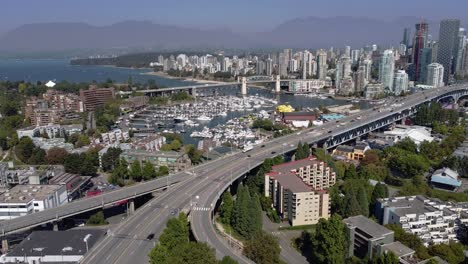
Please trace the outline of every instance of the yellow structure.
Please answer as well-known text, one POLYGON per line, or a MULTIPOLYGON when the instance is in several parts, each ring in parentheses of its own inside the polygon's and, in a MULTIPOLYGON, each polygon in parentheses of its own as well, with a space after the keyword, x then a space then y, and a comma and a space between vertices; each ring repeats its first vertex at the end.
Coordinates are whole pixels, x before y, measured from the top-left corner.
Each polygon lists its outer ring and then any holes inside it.
POLYGON ((280 105, 276 108, 277 112, 283 113, 288 112, 293 112, 296 110, 290 105, 280 105))
POLYGON ((370 149, 368 145, 363 143, 359 143, 354 146, 355 147, 343 145, 338 146, 333 152, 332 154, 337 156, 341 156, 344 157, 349 160, 358 160, 358 161, 362 160, 365 156, 365 152, 370 149))

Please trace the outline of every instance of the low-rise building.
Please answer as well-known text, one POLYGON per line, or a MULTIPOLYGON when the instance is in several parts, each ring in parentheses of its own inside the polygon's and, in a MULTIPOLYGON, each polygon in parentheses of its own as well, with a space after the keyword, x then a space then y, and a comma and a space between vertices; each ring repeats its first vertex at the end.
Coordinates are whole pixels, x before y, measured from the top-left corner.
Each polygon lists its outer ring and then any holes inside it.
POLYGON ((391 138, 396 142, 403 139, 408 138, 412 140, 418 146, 424 141, 432 142, 435 138, 431 136, 431 129, 426 127, 420 126, 397 125, 394 129, 389 131, 385 131, 384 134, 389 138, 391 138))
POLYGON ((350 257, 355 256, 361 258, 369 257, 371 259, 375 256, 379 256, 384 253, 391 252, 401 259, 402 258, 412 258, 415 251, 405 246, 399 242, 394 242, 394 231, 390 230, 366 217, 359 215, 344 219, 343 221, 346 225, 349 232, 349 243, 348 256, 350 257))
POLYGON ((459 174, 455 171, 454 171, 449 168, 442 168, 437 170, 432 174, 430 182, 433 187, 447 190, 452 191, 454 191, 462 185, 461 179, 460 181, 459 178, 459 174))
POLYGON ((132 149, 136 149, 145 150, 150 152, 159 151, 162 145, 166 143, 166 139, 164 136, 155 134, 154 135, 148 136, 144 138, 139 139, 134 142, 132 142, 131 147, 132 149))
POLYGON ((30 214, 50 208, 53 208, 68 203, 68 198, 66 186, 62 185, 17 185, 1 194, 0 195, 0 220, 6 220, 30 214))
POLYGON ((115 90, 113 87, 109 88, 99 88, 95 85, 91 85, 88 90, 80 90, 80 97, 83 102, 85 106, 85 111, 93 111, 97 108, 103 106, 108 102, 115 98, 115 90))
POLYGON ((362 160, 365 156, 365 152, 369 150, 370 150, 370 148, 368 144, 364 142, 359 142, 354 146, 340 145, 336 147, 332 154, 335 156, 341 156, 349 160, 358 160, 358 161, 362 160))
POLYGON ((105 234, 105 230, 95 229, 81 229, 79 230, 57 231, 34 231, 19 244, 6 254, 0 257, 0 263, 27 263, 31 264, 48 263, 80 263, 84 256, 105 234))
POLYGON ((129 133, 121 130, 119 129, 117 129, 106 133, 102 133, 101 135, 102 143, 106 145, 117 143, 119 143, 127 141, 130 137, 129 138, 129 133))
POLYGON ((64 138, 54 138, 48 139, 39 137, 35 137, 31 140, 33 140, 34 145, 46 151, 50 150, 52 148, 62 148, 66 150, 70 153, 74 151, 74 145, 70 143, 66 143, 64 138))
POLYGON ((384 91, 383 86, 381 83, 370 83, 366 86, 364 94, 366 99, 375 99, 379 98, 384 95, 384 91))
POLYGON ((442 202, 438 200, 429 198, 422 196, 407 196, 405 197, 399 197, 378 199, 375 209, 375 214, 379 220, 383 225, 388 224, 395 224, 400 226, 407 232, 417 235, 427 247, 430 243, 438 244, 453 241, 457 242, 457 231, 460 227, 460 225, 468 223, 468 205, 465 203, 460 203, 442 202))
POLYGON ((329 218, 330 214, 330 205, 328 189, 336 183, 336 173, 322 161, 317 160, 314 156, 308 158, 274 166, 270 172, 265 174, 264 195, 272 198, 273 204, 277 211, 284 219, 288 219, 292 226, 316 224, 320 218, 329 218))
POLYGON ((316 120, 316 115, 312 112, 286 112, 281 114, 283 115, 282 121, 286 124, 290 124, 294 127, 298 128, 302 127, 305 128, 309 127, 314 120, 316 120))
POLYGON ((185 170, 191 167, 191 161, 187 154, 181 152, 169 151, 163 151, 149 152, 142 150, 127 150, 121 153, 120 157, 124 159, 129 163, 133 163, 134 161, 145 162, 149 162, 156 167, 164 166, 168 167, 171 172, 176 172, 185 170))
POLYGON ((147 105, 149 101, 149 97, 147 96, 135 96, 125 100, 123 104, 120 107, 120 109, 124 112, 137 110, 143 108, 147 105))
POLYGON ((289 81, 288 87, 288 91, 292 93, 315 93, 319 91, 321 89, 325 87, 329 87, 333 86, 331 80, 309 79, 305 79, 307 80, 295 80, 289 81))
POLYGON ((66 186, 69 201, 81 197, 82 195, 88 188, 92 177, 90 176, 82 176, 74 174, 68 173, 63 172, 63 173, 58 174, 53 177, 49 180, 49 184, 63 185, 66 186))
POLYGON ((59 125, 49 124, 42 126, 35 126, 19 129, 17 131, 18 138, 27 137, 31 138, 35 137, 39 137, 46 134, 48 138, 60 138, 64 137, 64 135, 65 129, 59 125))

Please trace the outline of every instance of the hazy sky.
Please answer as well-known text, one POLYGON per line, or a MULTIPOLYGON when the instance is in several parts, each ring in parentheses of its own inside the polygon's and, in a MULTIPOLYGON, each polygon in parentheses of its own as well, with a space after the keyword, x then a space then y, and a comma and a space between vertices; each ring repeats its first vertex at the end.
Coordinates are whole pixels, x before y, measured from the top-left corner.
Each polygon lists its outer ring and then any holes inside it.
POLYGON ((43 22, 85 22, 95 25, 105 25, 126 20, 148 20, 159 23, 205 28, 230 28, 237 31, 248 31, 267 30, 289 19, 308 16, 328 17, 333 16, 364 16, 377 18, 392 19, 401 16, 425 17, 431 20, 435 20, 447 17, 457 17, 466 21, 468 6, 468 1, 464 0, 334 0, 0 0, 0 32, 4 32, 23 24, 43 22))

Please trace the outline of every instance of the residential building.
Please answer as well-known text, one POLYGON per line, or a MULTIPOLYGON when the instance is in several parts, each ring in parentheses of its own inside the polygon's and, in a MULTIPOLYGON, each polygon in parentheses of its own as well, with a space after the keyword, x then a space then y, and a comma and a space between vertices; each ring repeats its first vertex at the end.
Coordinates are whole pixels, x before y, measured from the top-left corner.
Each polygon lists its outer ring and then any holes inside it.
POLYGON ((433 172, 433 173, 430 179, 431 185, 436 188, 452 191, 454 191, 462 185, 462 182, 459 178, 459 174, 455 171, 454 171, 449 168, 442 168, 433 172))
POLYGON ((149 101, 149 97, 147 96, 134 96, 125 100, 124 103, 119 107, 124 111, 132 111, 137 110, 143 108, 147 105, 149 101))
POLYGON ((338 60, 336 69, 335 74, 335 79, 336 85, 335 85, 339 92, 341 90, 342 80, 350 76, 351 72, 351 62, 349 57, 343 56, 338 60))
POLYGON ((390 224, 395 224, 401 227, 407 232, 417 235, 423 242, 426 247, 430 244, 446 244, 452 241, 457 242, 457 231, 462 224, 468 223, 468 207, 466 203, 461 203, 443 202, 436 199, 432 199, 419 195, 417 196, 412 196, 378 199, 375 209, 375 214, 379 220, 383 225, 390 224))
POLYGON ((426 48, 429 29, 428 23, 423 21, 417 24, 416 25, 416 29, 415 34, 413 39, 412 52, 412 64, 416 67, 414 71, 414 74, 412 74, 411 79, 413 81, 420 81, 422 80, 420 76, 421 74, 421 66, 420 62, 421 50, 425 48, 426 48))
POLYGON ((115 98, 115 90, 113 87, 109 88, 97 88, 97 86, 93 85, 91 85, 88 90, 85 90, 81 89, 80 92, 80 96, 83 102, 84 102, 86 112, 87 111, 92 111, 101 106, 104 106, 106 103, 115 98))
POLYGON ((393 83, 393 91, 395 95, 401 95, 402 93, 406 93, 408 90, 409 85, 408 74, 403 70, 398 70, 395 74, 394 80, 393 83))
POLYGON ((366 85, 365 70, 365 66, 359 66, 357 71, 353 74, 354 81, 354 85, 355 91, 359 93, 363 92, 366 85))
POLYGON ((326 80, 325 79, 327 75, 328 66, 327 61, 327 55, 326 51, 322 50, 319 50, 317 53, 317 71, 318 79, 322 80, 326 80))
POLYGON ((125 131, 119 130, 121 129, 117 129, 106 133, 102 133, 101 135, 102 143, 106 145, 111 144, 124 142, 130 139, 129 134, 129 133, 125 131))
POLYGON ((142 150, 126 150, 121 153, 120 157, 124 159, 129 163, 133 163, 135 161, 146 162, 150 162, 156 167, 164 166, 168 167, 171 172, 176 172, 185 170, 191 167, 191 161, 187 154, 181 152, 169 151, 165 151, 149 152, 142 150))
POLYGON ((293 80, 288 82, 288 91, 292 93, 314 93, 318 92, 318 90, 323 88, 325 87, 329 87, 332 85, 331 80, 327 79, 322 80, 318 79, 309 79, 305 80, 293 80))
POLYGON ((444 69, 444 73, 443 77, 444 83, 449 84, 450 77, 453 72, 452 68, 454 67, 454 58, 456 58, 458 53, 458 37, 460 25, 460 20, 456 19, 445 19, 440 22, 439 37, 438 43, 437 62, 441 64, 444 69))
POLYGON ((155 135, 150 135, 141 139, 136 140, 136 141, 131 143, 131 147, 132 149, 136 149, 145 150, 151 152, 159 151, 162 145, 166 143, 166 139, 165 137, 160 135, 154 134, 155 135))
POLYGON ((27 263, 31 264, 48 263, 80 263, 86 253, 99 241, 105 236, 105 230, 97 229, 81 229, 77 230, 57 231, 34 231, 13 248, 7 254, 0 256, 0 263, 27 263))
POLYGON ((66 186, 62 185, 17 185, 1 194, 0 195, 0 220, 7 220, 26 215, 45 210, 45 209, 52 208, 68 203, 68 198, 66 186))
POLYGON ((444 66, 438 63, 432 63, 427 66, 427 77, 426 84, 429 85, 433 86, 434 88, 443 87, 444 85, 444 66))
POLYGON ((275 166, 273 166, 271 171, 265 174, 264 194, 272 199, 273 205, 281 216, 289 221, 292 226, 315 224, 322 218, 328 218, 330 215, 330 203, 328 189, 336 183, 336 177, 335 172, 322 161, 319 161, 313 156, 306 158, 275 166))
POLYGON ((428 66, 432 63, 433 59, 432 54, 433 56, 433 48, 423 48, 425 49, 421 49, 419 59, 419 67, 418 83, 426 83, 428 75, 428 66))
POLYGON ((18 138, 27 137, 31 138, 35 137, 39 137, 42 135, 47 135, 48 138, 59 138, 64 137, 65 131, 65 129, 59 125, 55 125, 49 124, 42 126, 30 127, 19 129, 17 130, 17 134, 18 138))
POLYGON ((405 246, 399 242, 394 242, 394 231, 388 229, 383 226, 378 224, 372 220, 361 215, 345 218, 343 221, 349 231, 349 242, 348 257, 357 256, 355 257, 363 258, 367 257, 371 259, 376 256, 380 256, 384 253, 391 252, 395 254, 400 259, 411 259, 415 251, 405 246))
POLYGON ((77 95, 70 93, 66 94, 59 91, 50 89, 45 93, 43 95, 43 99, 48 102, 50 108, 53 109, 68 111, 77 112, 84 112, 85 108, 84 104, 81 98, 77 95))
POLYGON ((392 90, 393 88, 394 74, 395 63, 394 54, 392 50, 385 50, 381 58, 381 60, 379 66, 379 82, 381 82, 384 88, 385 89, 392 90))
POLYGON ((380 83, 369 83, 371 84, 367 84, 364 94, 366 99, 376 99, 385 94, 384 92, 383 85, 380 83))
POLYGON ((456 56, 454 59, 455 66, 454 73, 456 74, 463 75, 464 73, 464 66, 465 68, 464 61, 464 57, 465 47, 467 42, 466 31, 464 28, 460 28, 457 41, 457 45, 456 56))

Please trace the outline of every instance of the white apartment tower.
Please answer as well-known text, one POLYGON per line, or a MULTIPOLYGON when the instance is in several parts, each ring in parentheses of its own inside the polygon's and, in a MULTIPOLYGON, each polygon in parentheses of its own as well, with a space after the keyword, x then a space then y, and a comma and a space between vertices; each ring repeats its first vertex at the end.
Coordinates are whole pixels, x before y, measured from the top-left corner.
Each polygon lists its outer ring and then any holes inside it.
POLYGON ((436 88, 444 86, 444 69, 443 65, 442 65, 438 63, 432 63, 427 66, 428 69, 426 85, 430 85, 436 88))

